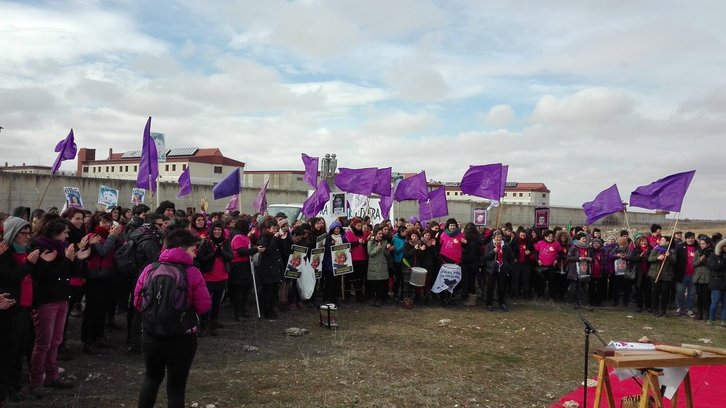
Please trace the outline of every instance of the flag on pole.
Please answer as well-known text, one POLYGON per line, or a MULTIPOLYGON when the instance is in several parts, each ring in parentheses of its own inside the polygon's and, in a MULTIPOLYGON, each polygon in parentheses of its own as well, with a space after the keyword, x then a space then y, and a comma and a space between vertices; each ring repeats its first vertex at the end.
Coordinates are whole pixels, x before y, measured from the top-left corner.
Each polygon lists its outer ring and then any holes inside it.
POLYGON ((308 218, 315 216, 323 209, 330 198, 330 189, 325 180, 320 180, 319 184, 314 192, 303 204, 303 214, 308 218))
POLYGON ((313 187, 317 186, 318 167, 319 161, 319 157, 311 157, 304 153, 301 155, 305 170, 304 180, 313 187))
POLYGON ((649 209, 680 212, 683 200, 694 175, 695 170, 673 174, 644 186, 639 186, 631 193, 629 205, 649 209))
POLYGON ((382 197, 386 196, 390 196, 392 192, 391 187, 391 182, 392 168, 388 166, 387 168, 377 169, 376 175, 373 186, 372 192, 377 194, 382 197))
POLYGON ((414 200, 426 200, 428 197, 428 191, 425 171, 423 171, 416 175, 400 181, 393 196, 395 201, 414 200))
POLYGON ((504 196, 508 174, 508 165, 502 165, 501 176, 501 186, 500 199, 504 196))
POLYGON ((266 192, 269 184, 269 178, 262 187, 259 192, 255 200, 253 202, 251 206, 259 212, 263 213, 267 208, 266 192))
POLYGON ((464 175, 461 181, 461 191, 466 194, 472 195, 493 200, 500 200, 504 193, 504 188, 506 184, 506 175, 500 162, 495 164, 470 166, 464 175))
POLYGON ((142 142, 142 151, 136 183, 136 187, 141 188, 155 192, 157 188, 156 181, 159 175, 158 170, 158 157, 156 145, 150 134, 151 121, 151 117, 149 117, 145 127, 142 142))
POLYGON ((231 196, 239 193, 241 189, 240 174, 240 170, 241 169, 237 168, 231 172, 223 179, 219 183, 213 187, 213 194, 215 200, 222 198, 231 196))
POLYGON ((77 146, 74 140, 74 133, 72 128, 66 138, 59 141, 55 147, 54 151, 59 153, 51 169, 51 173, 54 174, 58 171, 63 161, 67 160, 71 160, 75 158, 77 151, 77 146))
POLYGON ((236 211, 238 206, 238 204, 239 194, 234 194, 230 199, 228 203, 225 208, 226 211, 231 212, 236 211))
POLYGON ((428 193, 427 200, 419 200, 419 217, 423 220, 431 220, 437 217, 443 217, 448 215, 448 208, 446 198, 445 187, 442 186, 428 193))
POLYGON ((192 186, 189 167, 187 167, 181 174, 178 179, 179 191, 176 198, 179 198, 191 194, 192 190, 192 186))
POLYGON ((586 215, 586 223, 591 224, 606 216, 620 211, 624 211, 625 209, 616 184, 613 184, 612 186, 604 190, 597 195, 593 201, 583 203, 582 206, 586 215))
POLYGON ((377 168, 371 168, 354 169, 344 168, 340 168, 338 173, 335 178, 335 185, 343 191, 367 196, 371 195, 377 174, 377 168))

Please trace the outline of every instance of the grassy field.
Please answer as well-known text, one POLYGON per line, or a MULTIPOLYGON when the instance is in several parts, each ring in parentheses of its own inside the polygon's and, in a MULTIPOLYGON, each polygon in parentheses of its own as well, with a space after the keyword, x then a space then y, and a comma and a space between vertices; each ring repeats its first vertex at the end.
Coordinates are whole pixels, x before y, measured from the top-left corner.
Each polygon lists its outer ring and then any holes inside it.
MULTIPOLYGON (((510 407, 546 407, 581 383, 583 360, 583 326, 576 312, 571 307, 546 303, 522 302, 513 304, 509 312, 487 312, 481 307, 418 307, 412 310, 391 306, 377 308, 361 304, 343 304, 339 312, 341 328, 335 332, 318 326, 318 311, 312 308, 282 313, 279 320, 233 323, 228 321, 229 310, 223 310, 224 329, 220 330, 221 337, 201 339, 187 388, 187 405, 226 407, 510 407), (288 338, 283 331, 290 326, 310 329, 309 335, 288 338), (242 351, 245 345, 258 346, 259 352, 242 351)), ((143 372, 141 358, 122 351, 122 333, 112 331, 112 338, 120 347, 101 356, 77 355, 75 359, 62 364, 69 374, 78 375, 80 386, 66 393, 53 392, 40 401, 18 405, 33 407, 134 407, 143 372)), ((601 332, 602 338, 634 341, 645 335, 652 339, 675 344, 711 340, 713 345, 726 347, 726 329, 685 318, 670 317, 657 319, 649 314, 613 308, 604 308, 583 313, 601 332)), ((72 318, 70 336, 77 337, 80 321, 72 318)), ((591 345, 598 348, 599 342, 592 336, 591 345)), ((165 404, 163 388, 158 403, 165 404)), ((596 371, 591 363, 591 378, 596 371)))

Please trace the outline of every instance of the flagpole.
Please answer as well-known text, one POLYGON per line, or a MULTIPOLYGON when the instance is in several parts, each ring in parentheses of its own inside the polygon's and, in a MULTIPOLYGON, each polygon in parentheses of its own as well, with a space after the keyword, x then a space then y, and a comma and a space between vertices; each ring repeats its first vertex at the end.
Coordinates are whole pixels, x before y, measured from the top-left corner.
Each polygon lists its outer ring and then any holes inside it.
MULTIPOLYGON (((673 225, 673 231, 666 250, 666 253, 668 253, 671 247, 673 240, 674 235, 676 230, 680 214, 680 212, 679 211, 676 215, 675 221, 673 225)), ((664 265, 667 259, 667 256, 664 256, 664 257, 659 268, 659 269, 658 273, 654 282, 657 283, 664 267, 664 265)))
POLYGON ((627 214, 627 208, 624 204, 623 213, 624 217, 628 231, 629 233, 630 231, 630 225, 629 220, 627 214))
POLYGON ((55 173, 51 173, 49 180, 44 189, 42 194, 41 194, 37 205, 36 208, 41 208, 41 205, 45 195, 46 194, 53 177, 55 173))
POLYGON ((156 207, 158 208, 160 204, 160 177, 157 177, 156 182, 156 191, 155 195, 156 203, 156 207))
POLYGON ((501 199, 500 197, 499 204, 497 207, 496 225, 496 229, 498 230, 500 226, 501 215, 503 208, 503 203, 501 199))

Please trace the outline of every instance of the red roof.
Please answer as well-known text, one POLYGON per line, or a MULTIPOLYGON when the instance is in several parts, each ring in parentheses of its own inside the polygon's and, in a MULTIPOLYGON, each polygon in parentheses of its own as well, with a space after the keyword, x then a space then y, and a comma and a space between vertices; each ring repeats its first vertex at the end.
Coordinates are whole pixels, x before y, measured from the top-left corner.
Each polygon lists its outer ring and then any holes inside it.
MULTIPOLYGON (((244 163, 224 156, 219 148, 198 148, 194 154, 195 155, 166 157, 166 162, 190 162, 208 164, 229 166, 240 167, 244 167, 244 163)), ((116 153, 112 152, 108 159, 98 160, 89 160, 83 161, 82 165, 115 164, 122 164, 140 162, 140 157, 128 158, 123 158, 124 152, 120 153, 116 153)), ((96 149, 87 149, 91 151, 96 149)))
POLYGON ((513 187, 506 186, 505 191, 529 191, 538 192, 549 193, 550 191, 544 183, 517 183, 517 185, 513 187))

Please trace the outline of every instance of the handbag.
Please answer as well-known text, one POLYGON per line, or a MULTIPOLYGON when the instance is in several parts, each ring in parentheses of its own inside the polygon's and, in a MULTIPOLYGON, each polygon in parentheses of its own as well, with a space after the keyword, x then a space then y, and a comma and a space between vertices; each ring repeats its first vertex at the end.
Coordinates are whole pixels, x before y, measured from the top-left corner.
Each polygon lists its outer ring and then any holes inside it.
POLYGON ((630 280, 634 280, 636 279, 638 270, 637 269, 638 267, 637 262, 633 267, 627 270, 624 276, 625 276, 625 279, 630 280))

